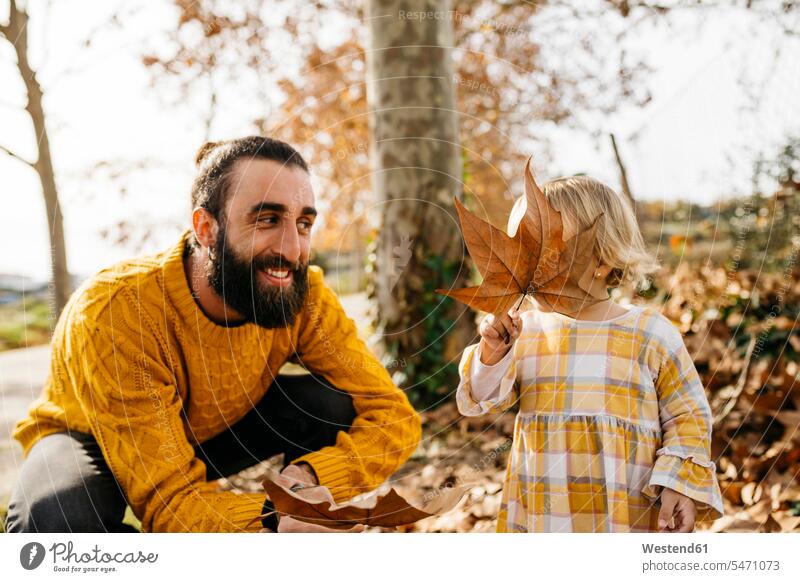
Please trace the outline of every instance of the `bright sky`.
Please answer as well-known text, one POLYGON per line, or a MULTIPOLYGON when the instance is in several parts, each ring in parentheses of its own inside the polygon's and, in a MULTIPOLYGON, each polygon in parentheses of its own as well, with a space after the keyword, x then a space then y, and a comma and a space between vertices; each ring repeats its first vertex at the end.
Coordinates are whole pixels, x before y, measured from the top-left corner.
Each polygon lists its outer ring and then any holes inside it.
MULTIPOLYGON (((31 2, 31 57, 45 91, 50 137, 65 218, 70 272, 86 275, 136 252, 152 252, 172 243, 189 216, 188 192, 193 174, 193 154, 203 139, 201 99, 170 107, 150 85, 150 76, 141 64, 141 56, 175 20, 169 1, 147 2, 130 10, 119 30, 102 27, 121 0, 65 0, 51 3, 50 17, 44 20, 41 0, 31 2), (122 220, 157 226, 145 249, 110 247, 98 233, 122 220), (118 194, 121 183, 99 173, 88 179, 89 169, 105 159, 132 166, 144 159, 155 161, 146 172, 135 172, 125 179, 126 195, 118 194), (89 47, 82 46, 87 35, 93 39, 89 47)), ((586 115, 580 120, 590 130, 614 131, 620 141, 635 196, 643 199, 684 198, 704 203, 734 193, 749 193, 753 156, 780 147, 786 134, 800 133, 800 38, 780 36, 770 25, 752 29, 752 18, 743 12, 714 13, 698 27, 696 15, 677 16, 675 29, 648 29, 631 42, 645 51, 656 70, 650 85, 655 98, 645 109, 623 110, 612 119, 586 115), (744 75, 758 91, 750 101, 741 88, 740 77, 744 75), (781 47, 781 57, 773 58, 775 46, 781 47)), ((11 158, 0 154, 0 273, 22 274, 45 280, 49 273, 47 225, 36 173, 11 158)), ((615 186, 619 181, 607 139, 596 142, 584 133, 546 126, 532 128, 531 134, 551 142, 552 165, 544 177, 584 171, 615 186)), ((12 47, 0 40, 0 143, 31 159, 34 154, 32 129, 23 110, 24 88, 18 76, 12 47)), ((212 137, 222 138, 251 133, 251 112, 241 103, 220 103, 223 114, 212 137)), ((0 15, 7 12, 6 2, 0 0, 0 15)))

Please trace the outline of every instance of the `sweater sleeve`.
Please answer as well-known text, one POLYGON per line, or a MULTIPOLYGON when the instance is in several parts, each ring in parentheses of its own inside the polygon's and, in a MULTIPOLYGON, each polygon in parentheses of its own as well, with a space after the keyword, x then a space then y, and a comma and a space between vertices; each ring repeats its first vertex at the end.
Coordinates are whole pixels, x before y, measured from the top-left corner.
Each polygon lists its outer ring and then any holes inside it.
POLYGON ((659 413, 662 430, 662 446, 656 453, 657 458, 648 484, 643 492, 654 499, 659 494, 662 487, 666 487, 693 499, 697 503, 698 521, 717 519, 724 514, 722 498, 716 475, 715 464, 710 458, 712 415, 703 385, 692 359, 677 329, 672 327, 669 332, 669 343, 659 369, 655 384, 659 405, 659 413))
POLYGON ((309 371, 323 376, 330 384, 352 396, 356 416, 349 430, 338 432, 335 444, 299 457, 294 463, 306 462, 312 466, 320 483, 329 489, 337 503, 373 489, 382 483, 404 463, 416 449, 421 436, 421 425, 419 416, 409 402, 404 392, 394 385, 387 371, 359 337, 354 322, 346 314, 334 292, 324 282, 321 269, 313 266, 309 271, 309 297, 298 328, 295 347, 297 359, 309 371))
POLYGON ((80 362, 75 382, 77 397, 105 459, 122 489, 134 514, 140 519, 143 530, 150 532, 257 532, 262 527, 259 518, 266 494, 242 494, 218 490, 216 483, 206 481, 206 465, 195 456, 194 449, 187 439, 181 415, 183 404, 169 367, 163 363, 158 338, 132 303, 117 294, 95 317, 82 316, 70 337, 71 351, 80 362))

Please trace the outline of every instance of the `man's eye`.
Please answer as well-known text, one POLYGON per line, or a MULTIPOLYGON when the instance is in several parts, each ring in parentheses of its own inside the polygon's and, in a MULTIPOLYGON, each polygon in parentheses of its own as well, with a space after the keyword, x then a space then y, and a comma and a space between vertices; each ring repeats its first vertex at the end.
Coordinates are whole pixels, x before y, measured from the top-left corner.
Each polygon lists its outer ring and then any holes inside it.
POLYGON ((311 230, 311 229, 313 225, 314 224, 308 221, 302 221, 298 223, 300 227, 301 230, 307 231, 311 230))
POLYGON ((275 216, 267 216, 265 217, 260 217, 257 219, 257 223, 260 224, 275 224, 278 222, 278 218, 275 216))

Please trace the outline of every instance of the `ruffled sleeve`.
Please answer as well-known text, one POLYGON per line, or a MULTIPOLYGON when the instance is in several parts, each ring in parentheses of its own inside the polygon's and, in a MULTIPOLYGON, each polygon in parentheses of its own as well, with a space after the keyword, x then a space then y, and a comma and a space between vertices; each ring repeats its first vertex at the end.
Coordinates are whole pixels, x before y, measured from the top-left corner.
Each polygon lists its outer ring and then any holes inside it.
POLYGON ((709 521, 717 519, 723 516, 724 512, 721 493, 716 477, 715 464, 711 460, 693 457, 683 458, 660 449, 650 480, 643 493, 652 498, 656 498, 660 493, 662 487, 666 487, 695 500, 697 511, 697 521, 709 521))
POLYGON ((642 492, 654 499, 660 494, 662 487, 667 487, 694 500, 698 511, 697 520, 712 520, 723 516, 724 509, 714 463, 710 457, 712 418, 710 407, 699 375, 678 330, 672 327, 668 340, 671 347, 665 350, 655 383, 659 405, 660 422, 662 430, 662 447, 656 451, 657 458, 647 486, 642 492))
POLYGON ((518 394, 516 375, 517 367, 514 356, 514 349, 510 350, 499 362, 491 366, 484 364, 480 361, 480 344, 469 345, 464 351, 459 366, 460 381, 456 395, 456 399, 459 412, 465 416, 478 416, 488 413, 501 412, 507 410, 516 402, 518 394))

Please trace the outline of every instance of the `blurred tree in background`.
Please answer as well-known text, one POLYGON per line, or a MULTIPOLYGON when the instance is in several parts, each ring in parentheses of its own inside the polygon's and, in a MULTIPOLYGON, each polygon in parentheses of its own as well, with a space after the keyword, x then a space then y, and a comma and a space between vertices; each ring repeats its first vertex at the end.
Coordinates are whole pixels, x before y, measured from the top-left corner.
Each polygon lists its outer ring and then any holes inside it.
POLYGON ((72 289, 67 260, 67 254, 63 226, 63 219, 54 172, 43 100, 44 93, 36 77, 36 73, 29 62, 28 29, 28 15, 25 7, 20 8, 15 0, 9 0, 7 24, 0 23, 0 36, 12 45, 17 59, 17 68, 25 87, 26 97, 25 109, 29 116, 35 137, 37 155, 35 160, 31 161, 4 146, 0 145, 0 150, 34 170, 37 174, 41 186, 47 218, 48 231, 50 242, 50 261, 51 273, 49 314, 52 327, 69 299, 72 289))

